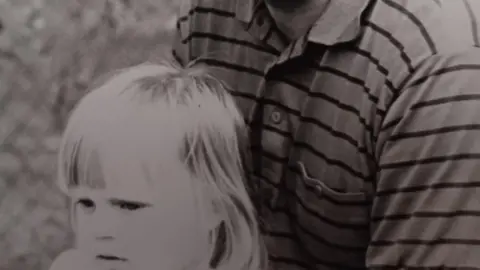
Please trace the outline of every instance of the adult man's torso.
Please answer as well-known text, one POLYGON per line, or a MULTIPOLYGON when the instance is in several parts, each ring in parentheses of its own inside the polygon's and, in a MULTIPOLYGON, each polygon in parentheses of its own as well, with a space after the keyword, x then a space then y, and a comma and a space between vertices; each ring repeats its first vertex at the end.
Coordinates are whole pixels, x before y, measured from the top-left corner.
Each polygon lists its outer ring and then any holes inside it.
MULTIPOLYGON (((216 1, 198 0, 186 9, 179 24, 182 34, 182 45, 177 48, 177 55, 184 60, 207 64, 215 74, 229 85, 251 128, 252 149, 254 157, 253 177, 257 180, 261 202, 260 213, 273 269, 366 269, 366 253, 382 247, 381 235, 374 238, 370 235, 371 226, 375 226, 375 214, 370 203, 375 193, 375 182, 378 171, 377 157, 386 136, 380 132, 396 119, 389 119, 388 112, 408 78, 419 63, 432 54, 431 38, 440 43, 435 48, 455 48, 454 41, 445 36, 446 22, 442 17, 445 8, 434 1, 364 0, 334 0, 309 34, 291 43, 276 28, 264 5, 258 1, 216 1)), ((465 39, 472 36, 466 33, 465 39)))

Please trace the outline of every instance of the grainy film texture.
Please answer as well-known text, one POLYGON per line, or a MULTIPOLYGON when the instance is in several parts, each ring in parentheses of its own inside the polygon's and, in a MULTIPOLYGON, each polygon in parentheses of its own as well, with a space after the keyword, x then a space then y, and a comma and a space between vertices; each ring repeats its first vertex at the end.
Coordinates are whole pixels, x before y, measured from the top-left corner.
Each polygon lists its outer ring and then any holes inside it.
POLYGON ((61 133, 69 112, 78 100, 82 97, 93 80, 99 76, 112 70, 148 60, 154 61, 167 54, 175 19, 178 3, 171 0, 0 0, 0 270, 46 270, 58 253, 71 245, 72 239, 67 212, 67 199, 55 186, 56 154, 61 133))

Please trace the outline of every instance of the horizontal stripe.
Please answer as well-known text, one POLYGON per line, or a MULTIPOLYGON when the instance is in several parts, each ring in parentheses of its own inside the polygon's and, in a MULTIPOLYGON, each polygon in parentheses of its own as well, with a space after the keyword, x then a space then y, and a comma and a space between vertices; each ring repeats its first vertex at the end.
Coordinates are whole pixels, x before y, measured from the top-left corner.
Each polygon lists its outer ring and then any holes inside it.
POLYGON ((408 265, 404 264, 397 264, 393 265, 383 264, 373 264, 369 266, 371 269, 375 269, 396 270, 400 269, 419 270, 456 270, 461 269, 476 270, 480 269, 480 267, 461 267, 455 266, 449 267, 444 265, 434 266, 429 265, 429 266, 408 265))
POLYGON ((475 217, 480 217, 480 210, 478 211, 466 211, 444 212, 416 212, 409 214, 397 214, 381 216, 372 216, 371 220, 373 224, 374 223, 387 220, 390 221, 394 220, 397 221, 405 220, 413 218, 426 218, 431 219, 435 218, 439 219, 448 218, 464 217, 468 216, 475 217))
POLYGON ((471 124, 467 125, 449 126, 435 129, 418 131, 406 132, 395 134, 389 137, 389 141, 393 142, 396 141, 409 138, 417 138, 422 137, 433 136, 447 133, 463 131, 472 131, 476 130, 480 131, 480 124, 471 124))
POLYGON ((465 94, 463 95, 457 95, 448 97, 444 97, 425 101, 421 101, 412 105, 410 110, 422 109, 420 108, 435 106, 458 102, 467 101, 480 101, 480 93, 479 95, 473 94, 465 94))
POLYGON ((238 39, 219 35, 218 34, 201 32, 191 32, 188 36, 181 41, 182 43, 186 44, 192 41, 192 39, 208 39, 212 42, 222 42, 229 43, 229 45, 236 45, 248 47, 248 48, 267 53, 275 55, 280 55, 278 51, 271 48, 266 48, 257 44, 251 43, 253 42, 238 39))
POLYGON ((480 71, 480 64, 461 64, 453 66, 452 66, 439 69, 418 79, 417 79, 410 84, 409 84, 408 88, 412 88, 426 82, 429 79, 443 75, 455 72, 468 71, 478 72, 479 69, 480 71))
POLYGON ((404 169, 407 167, 419 166, 421 165, 435 163, 441 163, 449 161, 454 162, 460 162, 466 160, 480 160, 480 154, 474 153, 472 154, 466 153, 462 154, 458 154, 435 157, 430 157, 421 159, 395 162, 380 164, 380 170, 394 169, 398 169, 400 168, 404 169))
POLYGON ((177 20, 180 22, 183 22, 189 20, 189 16, 190 17, 196 13, 214 14, 214 15, 222 17, 235 17, 235 13, 216 8, 199 6, 197 5, 187 11, 180 12, 181 14, 177 20))
POLYGON ((479 246, 480 249, 480 239, 476 240, 468 239, 440 239, 430 240, 408 239, 400 239, 402 240, 388 241, 373 241, 369 244, 374 247, 384 246, 403 245, 423 245, 427 246, 446 245, 463 245, 474 246, 470 248, 475 248, 475 246, 479 246))
POLYGON ((240 65, 230 62, 215 59, 209 58, 202 58, 197 60, 197 62, 217 67, 222 67, 234 70, 238 72, 245 72, 251 74, 251 75, 262 76, 265 74, 261 71, 251 68, 240 65))
POLYGON ((387 189, 378 191, 375 195, 377 197, 384 197, 404 193, 412 193, 431 190, 446 189, 463 189, 476 188, 480 188, 480 182, 474 181, 467 181, 469 182, 449 183, 437 183, 429 185, 421 185, 409 186, 401 188, 387 189))

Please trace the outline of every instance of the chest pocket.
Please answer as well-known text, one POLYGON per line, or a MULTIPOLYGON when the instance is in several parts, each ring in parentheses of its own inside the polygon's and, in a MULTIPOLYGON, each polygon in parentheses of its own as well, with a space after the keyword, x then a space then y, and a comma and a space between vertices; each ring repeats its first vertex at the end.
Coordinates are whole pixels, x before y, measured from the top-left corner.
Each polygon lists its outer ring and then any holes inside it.
POLYGON ((289 203, 294 216, 292 226, 301 247, 316 263, 315 269, 365 269, 365 255, 369 240, 369 208, 370 202, 365 192, 341 192, 333 190, 323 180, 312 178, 302 162, 298 162, 295 175, 293 203, 289 203))

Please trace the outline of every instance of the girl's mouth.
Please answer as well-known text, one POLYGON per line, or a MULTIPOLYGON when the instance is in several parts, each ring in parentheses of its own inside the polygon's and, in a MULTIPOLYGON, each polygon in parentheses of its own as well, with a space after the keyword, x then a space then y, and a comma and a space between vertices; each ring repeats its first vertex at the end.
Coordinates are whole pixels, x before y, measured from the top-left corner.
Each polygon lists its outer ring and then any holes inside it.
POLYGON ((96 259, 110 261, 120 261, 124 262, 128 260, 127 259, 119 257, 112 255, 101 254, 96 256, 96 259))

